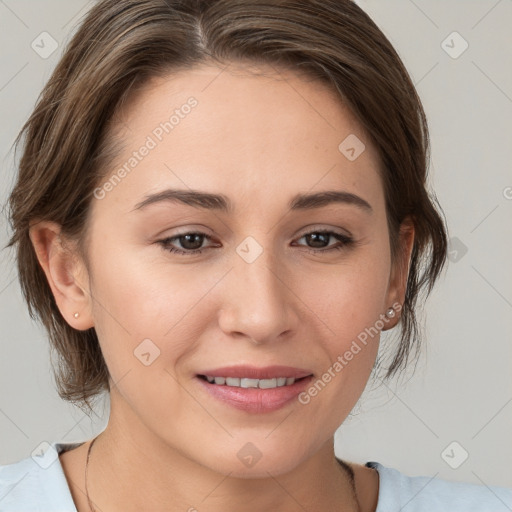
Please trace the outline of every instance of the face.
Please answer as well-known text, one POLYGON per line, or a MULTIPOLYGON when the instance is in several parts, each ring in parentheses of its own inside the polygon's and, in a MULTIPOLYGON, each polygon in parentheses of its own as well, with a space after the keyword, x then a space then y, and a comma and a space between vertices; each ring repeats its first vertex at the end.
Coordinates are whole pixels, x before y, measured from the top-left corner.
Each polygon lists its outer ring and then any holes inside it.
POLYGON ((400 299, 391 263, 384 195, 377 152, 348 109, 323 85, 282 70, 280 75, 264 67, 265 75, 255 75, 233 65, 226 69, 202 67, 154 80, 117 114, 124 150, 96 192, 90 211, 89 268, 81 283, 92 297, 89 312, 114 384, 111 390, 111 420, 142 445, 146 443, 212 469, 237 476, 265 476, 290 470, 325 446, 356 403, 366 385, 377 354, 379 336, 368 332, 392 327, 392 321, 383 321, 383 313, 400 299), (207 382, 202 376, 280 377, 279 381, 256 381, 257 387, 282 383, 281 377, 304 377, 288 387, 263 390, 239 388, 207 382), (297 196, 340 191, 337 200, 308 200, 297 196), (201 199, 167 190, 218 195, 201 199), (275 366, 288 366, 260 374, 251 372, 275 366), (350 135, 354 153, 341 143, 350 135), (223 367, 248 366, 231 374, 223 367), (256 464, 242 463, 250 457, 260 457, 256 464))

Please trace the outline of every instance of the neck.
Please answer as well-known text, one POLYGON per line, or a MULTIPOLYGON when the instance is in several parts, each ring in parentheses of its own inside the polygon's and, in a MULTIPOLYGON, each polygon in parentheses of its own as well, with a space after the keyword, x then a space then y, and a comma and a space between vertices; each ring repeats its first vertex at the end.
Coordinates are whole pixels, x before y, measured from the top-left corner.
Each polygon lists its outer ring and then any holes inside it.
POLYGON ((96 512, 103 510, 127 512, 145 510, 192 512, 202 511, 215 512, 278 510, 282 512, 295 512, 307 510, 322 510, 326 512, 359 512, 359 508, 350 475, 349 467, 344 467, 335 459, 333 438, 312 456, 304 460, 290 471, 276 475, 267 472, 268 477, 258 478, 239 478, 220 473, 189 458, 178 450, 169 446, 140 425, 136 429, 131 422, 116 422, 111 409, 111 416, 107 428, 97 437, 90 453, 87 480, 89 498, 96 512))

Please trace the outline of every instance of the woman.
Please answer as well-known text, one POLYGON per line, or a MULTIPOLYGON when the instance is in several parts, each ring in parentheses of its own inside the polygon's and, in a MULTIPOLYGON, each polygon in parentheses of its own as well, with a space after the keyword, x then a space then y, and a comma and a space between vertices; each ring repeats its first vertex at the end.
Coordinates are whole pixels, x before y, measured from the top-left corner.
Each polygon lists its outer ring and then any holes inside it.
POLYGON ((45 452, 0 469, 0 510, 132 511, 303 510, 381 512, 393 510, 497 510, 512 499, 512 490, 407 476, 374 461, 361 465, 335 458, 333 436, 359 398, 376 366, 380 332, 400 327, 400 343, 385 376, 389 378, 407 366, 419 335, 415 312, 420 291, 430 292, 444 265, 447 248, 445 225, 426 188, 428 129, 422 106, 405 68, 385 36, 358 6, 349 1, 149 0, 105 0, 92 8, 68 47, 20 136, 26 135, 18 178, 10 199, 13 236, 9 245, 17 247, 20 282, 31 312, 39 315, 61 360, 58 383, 60 397, 87 407, 104 391, 110 395, 110 417, 104 432, 82 444, 53 443, 45 452))

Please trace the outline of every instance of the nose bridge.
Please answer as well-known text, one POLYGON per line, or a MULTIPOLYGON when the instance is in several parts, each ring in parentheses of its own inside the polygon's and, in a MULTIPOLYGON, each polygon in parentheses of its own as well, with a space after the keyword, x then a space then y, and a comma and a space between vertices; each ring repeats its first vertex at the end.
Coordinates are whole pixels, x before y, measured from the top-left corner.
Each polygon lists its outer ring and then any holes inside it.
POLYGON ((228 291, 222 309, 221 326, 226 333, 240 332, 258 343, 271 341, 284 332, 294 328, 294 322, 295 318, 292 295, 286 282, 286 278, 283 274, 283 267, 273 255, 271 249, 265 248, 253 237, 247 237, 237 247, 233 258, 234 267, 227 280, 228 291))

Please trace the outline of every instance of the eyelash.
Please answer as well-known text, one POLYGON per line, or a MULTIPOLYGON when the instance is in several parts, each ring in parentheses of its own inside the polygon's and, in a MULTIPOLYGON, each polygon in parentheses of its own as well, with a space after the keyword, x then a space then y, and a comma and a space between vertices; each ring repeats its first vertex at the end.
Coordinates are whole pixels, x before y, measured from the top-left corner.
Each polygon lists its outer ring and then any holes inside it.
MULTIPOLYGON (((312 234, 328 234, 339 240, 343 244, 337 246, 321 249, 306 248, 307 251, 314 254, 323 253, 350 248, 355 243, 353 238, 328 230, 315 230, 302 235, 299 239, 312 234)), ((190 256, 202 253, 204 249, 182 250, 171 246, 171 242, 187 235, 197 235, 205 237, 207 239, 211 240, 211 237, 204 233, 198 232, 188 232, 157 241, 157 243, 161 245, 163 249, 171 253, 190 256)))

